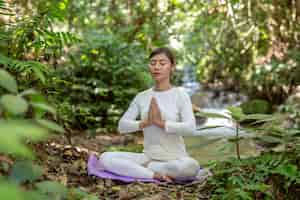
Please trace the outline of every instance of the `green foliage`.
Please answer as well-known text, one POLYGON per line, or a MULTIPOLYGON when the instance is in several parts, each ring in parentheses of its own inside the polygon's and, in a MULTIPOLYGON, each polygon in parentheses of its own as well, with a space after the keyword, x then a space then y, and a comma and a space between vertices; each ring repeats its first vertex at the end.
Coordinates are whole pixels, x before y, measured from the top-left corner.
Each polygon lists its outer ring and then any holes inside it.
MULTIPOLYGON (((41 176, 43 172, 42 168, 34 164, 28 160, 34 158, 34 155, 25 143, 24 141, 30 141, 34 142, 46 139, 49 133, 49 130, 53 130, 63 132, 63 129, 53 122, 41 119, 25 119, 24 115, 29 109, 30 102, 30 96, 37 99, 41 99, 39 94, 33 90, 28 90, 18 94, 17 84, 14 78, 7 72, 1 69, 0 72, 1 79, 0 84, 0 130, 1 134, 0 141, 0 153, 8 155, 15 156, 18 160, 21 156, 27 160, 20 161, 16 161, 11 169, 9 178, 7 181, 5 176, 0 179, 0 198, 3 199, 22 200, 28 199, 41 199, 41 196, 36 191, 25 192, 16 185, 8 182, 13 182, 20 184, 27 182, 34 182, 41 176), (12 94, 3 93, 2 88, 9 92, 14 93, 12 94), (24 97, 29 98, 29 99, 25 99, 24 97)), ((44 102, 42 102, 45 106, 51 108, 44 102)), ((32 113, 36 110, 33 108, 32 113)))
MULTIPOLYGON (((229 106, 227 115, 221 114, 212 113, 198 112, 196 115, 204 117, 233 119, 232 120, 234 121, 235 129, 235 137, 229 139, 228 141, 234 143, 236 147, 236 154, 238 159, 242 159, 240 157, 240 140, 248 138, 252 138, 254 137, 262 139, 266 138, 266 136, 257 134, 258 135, 252 136, 245 136, 241 137, 239 133, 241 129, 240 124, 243 122, 252 121, 251 126, 262 123, 270 122, 270 123, 281 118, 273 116, 272 115, 262 114, 248 114, 248 115, 244 113, 241 107, 231 106, 229 106)), ((267 131, 268 131, 266 127, 261 126, 259 127, 250 127, 242 128, 248 132, 258 132, 262 130, 267 131)), ((202 130, 207 129, 216 128, 216 126, 210 126, 212 127, 203 127, 202 130)), ((217 126, 218 127, 223 127, 221 126, 217 126)))
POLYGON ((249 80, 249 84, 248 89, 251 96, 255 96, 267 99, 268 101, 277 103, 281 103, 291 94, 292 90, 295 86, 299 85, 300 81, 299 77, 300 73, 299 67, 300 61, 297 57, 299 57, 300 53, 299 49, 293 49, 288 51, 286 55, 286 60, 279 60, 273 59, 268 63, 260 65, 257 65, 253 71, 251 76, 249 80))
POLYGON ((267 102, 268 101, 257 99, 242 103, 241 106, 242 109, 245 114, 253 114, 257 113, 262 114, 267 114, 271 112, 271 108, 269 103, 267 102))
MULTIPOLYGON (((272 115, 258 114, 245 114, 241 107, 228 107, 229 114, 236 123, 236 136, 229 141, 234 143, 236 147, 237 159, 233 159, 222 162, 218 162, 213 168, 214 172, 214 176, 209 179, 209 184, 213 186, 211 199, 253 199, 257 198, 266 199, 275 199, 279 198, 288 199, 294 199, 300 194, 295 190, 300 186, 299 154, 300 150, 299 146, 300 138, 300 132, 298 128, 293 127, 285 128, 286 125, 282 122, 290 118, 283 111, 292 113, 297 112, 293 109, 289 110, 289 107, 286 105, 281 107, 280 112, 272 115), (255 157, 241 159, 239 151, 239 140, 246 139, 255 139, 256 143, 264 147, 263 154, 255 157), (247 132, 252 134, 243 138, 239 134, 240 122, 248 121, 252 122, 243 128, 247 132)), ((203 113, 200 115, 205 116, 227 118, 227 116, 221 116, 203 113)), ((214 140, 218 141, 219 139, 214 140)))
POLYGON ((39 194, 45 195, 46 198, 53 199, 66 199, 83 200, 81 199, 90 200, 95 200, 99 199, 95 196, 87 193, 78 189, 70 188, 70 189, 59 183, 52 181, 44 181, 36 184, 37 190, 39 194))
POLYGON ((37 141, 43 139, 45 139, 47 135, 47 131, 44 129, 37 126, 31 121, 27 120, 28 121, 14 120, 0 120, 0 127, 1 133, 6 133, 1 137, 0 146, 0 152, 7 153, 11 153, 28 157, 32 157, 32 153, 31 152, 24 144, 24 137, 33 141, 37 141))
POLYGON ((36 79, 40 80, 43 83, 45 83, 47 73, 48 74, 49 74, 49 70, 46 65, 43 64, 39 62, 31 61, 23 61, 15 60, 0 54, 0 64, 4 66, 9 70, 13 72, 18 73, 27 78, 36 79), (33 77, 31 76, 32 74, 33 76, 33 77))
POLYGON ((8 113, 13 115, 17 115, 24 114, 28 109, 28 105, 27 103, 22 97, 8 94, 6 95, 1 96, 0 103, 1 104, 3 109, 8 113))
POLYGON ((36 186, 39 192, 42 192, 40 193, 45 194, 51 198, 57 199, 62 198, 66 198, 68 193, 68 189, 63 185, 59 183, 51 181, 44 181, 36 184, 36 186))
POLYGON ((57 5, 67 3, 64 0, 60 1, 55 1, 51 2, 42 0, 43 1, 37 1, 37 11, 30 11, 23 16, 19 19, 15 19, 16 26, 10 26, 7 31, 10 35, 9 40, 13 41, 15 42, 10 42, 6 52, 13 57, 17 59, 22 59, 32 57, 39 59, 42 57, 47 60, 54 56, 55 57, 62 54, 62 49, 64 46, 72 44, 78 41, 78 38, 74 35, 70 33, 64 32, 55 32, 53 29, 53 25, 57 20, 62 21, 65 11, 66 10, 57 5))
POLYGON ((42 176, 43 170, 40 166, 36 165, 29 161, 18 161, 16 162, 15 162, 10 173, 10 179, 18 184, 20 184, 28 181, 31 182, 35 181, 36 180, 42 176))
POLYGON ((15 185, 2 180, 1 182, 0 180, 0 198, 3 199, 20 200, 24 200, 24 196, 23 196, 25 192, 22 192, 20 188, 15 185))
MULTIPOLYGON (((53 25, 59 21, 63 21, 66 12, 65 8, 68 2, 64 0, 50 2, 52 1, 38 0, 40 1, 31 2, 35 6, 33 10, 26 10, 26 3, 19 2, 16 6, 22 6, 21 16, 19 12, 17 16, 11 11, 12 16, 9 18, 11 23, 0 24, 0 65, 11 72, 18 75, 18 80, 21 84, 21 89, 31 87, 33 85, 39 85, 39 83, 45 84, 49 74, 53 69, 47 63, 57 65, 57 60, 62 56, 64 48, 80 41, 80 39, 72 33, 55 31, 53 25), (6 37, 1 37, 3 34, 6 37)), ((11 6, 3 2, 1 5, 8 10, 14 11, 8 7, 11 6)))
POLYGON ((244 159, 241 161, 234 159, 218 163, 214 168, 214 176, 210 178, 208 183, 214 187, 213 193, 211 199, 255 199, 255 197, 259 197, 261 199, 276 199, 280 197, 287 199, 295 199, 298 195, 294 188, 299 184, 300 178, 299 167, 297 167, 295 158, 291 155, 279 154, 272 154, 268 153, 254 158, 244 159))
POLYGON ((256 0, 252 1, 240 0, 236 1, 216 1, 202 2, 194 5, 198 10, 197 14, 189 19, 194 21, 190 26, 184 40, 186 53, 186 60, 198 67, 198 71, 199 80, 205 83, 222 83, 225 88, 242 90, 252 98, 264 99, 272 103, 278 104, 282 103, 299 83, 300 68, 299 56, 300 50, 298 45, 299 39, 299 18, 293 17, 298 9, 297 5, 291 5, 285 1, 262 1, 256 0), (273 22, 267 25, 266 21, 273 22), (291 27, 288 22, 292 23, 291 27))
POLYGON ((117 35, 104 32, 94 32, 87 34, 86 41, 82 43, 79 49, 70 55, 70 63, 66 66, 56 71, 51 82, 54 84, 54 88, 48 92, 53 94, 53 99, 57 102, 58 112, 61 117, 74 128, 90 129, 105 128, 108 130, 114 130, 117 122, 120 116, 134 96, 139 91, 145 89, 151 85, 150 78, 146 71, 146 53, 139 43, 135 43, 129 44, 117 35))
POLYGON ((12 93, 17 93, 18 91, 17 84, 14 78, 10 75, 9 74, 9 73, 4 70, 0 70, 0 86, 5 89, 12 93))
MULTIPOLYGON (((27 100, 23 97, 33 94, 37 97, 40 95, 33 90, 27 90, 22 93, 18 94, 0 94, 0 117, 2 116, 2 119, 0 118, 0 133, 8 133, 2 135, 0 142, 0 151, 4 153, 11 153, 28 157, 32 157, 33 156, 30 150, 23 144, 24 138, 29 139, 33 141, 37 141, 46 138, 48 134, 48 129, 47 128, 63 131, 59 126, 49 121, 38 119, 40 120, 36 121, 33 119, 24 119, 22 116, 29 110, 29 106, 32 102, 31 100, 27 100), (45 126, 38 125, 37 122, 42 123, 45 126)), ((17 91, 17 85, 15 80, 10 74, 3 70, 0 70, 1 75, 5 81, 1 82, 0 87, 7 89, 9 91, 16 93, 17 91)), ((45 102, 41 102, 45 107, 50 108, 45 102)))
MULTIPOLYGON (((24 160, 15 162, 9 178, 3 177, 0 181, 0 199, 97 199, 75 188, 69 189, 59 183, 48 181, 36 183, 41 174, 39 168, 26 159, 35 157, 25 142, 39 141, 47 138, 49 131, 53 132, 64 133, 64 129, 55 123, 45 119, 46 115, 59 120, 66 128, 87 129, 94 133, 113 131, 119 118, 137 92, 150 86, 152 80, 147 72, 147 59, 150 50, 157 46, 167 45, 172 37, 184 42, 183 51, 177 57, 184 55, 187 63, 197 66, 198 77, 205 83, 222 81, 226 88, 243 89, 250 97, 262 99, 243 104, 242 107, 230 107, 228 115, 220 115, 208 113, 197 113, 196 115, 211 117, 231 118, 235 123, 236 135, 228 141, 234 145, 239 159, 239 140, 253 138, 269 152, 252 159, 231 160, 217 165, 214 170, 216 175, 209 182, 214 188, 212 199, 275 199, 277 194, 286 199, 299 196, 295 188, 299 187, 299 135, 300 120, 299 106, 293 103, 280 106, 280 112, 273 115, 264 115, 270 112, 270 106, 261 100, 265 99, 272 104, 282 102, 299 82, 299 21, 296 8, 285 1, 247 1, 243 0, 221 1, 135 1, 78 1, 57 0, 17 1, 13 5, 0 0, 0 67, 6 70, 0 70, 0 152, 14 156, 18 161, 21 156, 24 160), (22 184, 31 182, 27 192, 9 181, 13 181, 22 184), (242 128, 253 134, 246 138, 238 133, 242 128), (56 106, 57 110, 46 103, 46 99, 56 106), (37 90, 45 94, 43 97, 37 90), (246 124, 243 128, 239 124, 246 124)), ((110 149, 141 152, 141 147, 118 147, 110 149)))
POLYGON ((84 199, 89 200, 97 200, 98 198, 94 195, 92 195, 80 190, 81 189, 72 188, 68 188, 65 186, 59 183, 52 181, 44 181, 36 184, 38 194, 44 195, 46 199, 69 199, 80 200, 84 199))
POLYGON ((260 132, 260 135, 256 138, 258 141, 262 141, 265 146, 269 146, 272 149, 276 151, 295 151, 300 152, 300 149, 298 144, 300 140, 300 133, 299 129, 286 129, 276 126, 267 126, 269 127, 265 127, 261 130, 257 130, 260 132))

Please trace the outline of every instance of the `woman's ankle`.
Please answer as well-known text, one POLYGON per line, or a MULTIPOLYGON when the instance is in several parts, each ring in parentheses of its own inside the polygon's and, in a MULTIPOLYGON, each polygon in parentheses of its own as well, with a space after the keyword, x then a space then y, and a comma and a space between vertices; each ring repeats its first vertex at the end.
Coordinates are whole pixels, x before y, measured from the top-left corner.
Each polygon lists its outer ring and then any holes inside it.
POLYGON ((153 179, 162 179, 162 175, 158 174, 160 173, 154 172, 153 177, 153 179))
POLYGON ((168 182, 173 182, 173 178, 169 176, 165 175, 162 175, 156 172, 154 172, 153 179, 162 180, 168 182))

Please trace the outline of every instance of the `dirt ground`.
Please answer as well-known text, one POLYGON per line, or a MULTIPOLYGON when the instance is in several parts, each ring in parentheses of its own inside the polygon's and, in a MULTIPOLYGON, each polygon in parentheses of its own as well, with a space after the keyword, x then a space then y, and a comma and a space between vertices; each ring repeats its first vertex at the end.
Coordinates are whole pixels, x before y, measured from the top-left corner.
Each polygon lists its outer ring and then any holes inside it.
POLYGON ((89 154, 93 153, 98 155, 112 147, 123 147, 125 148, 131 145, 142 145, 142 140, 140 136, 116 135, 104 135, 91 138, 84 136, 77 136, 72 138, 73 145, 71 147, 64 136, 57 136, 53 137, 46 142, 35 144, 34 146, 36 150, 40 164, 44 167, 45 171, 43 178, 46 180, 54 180, 59 182, 68 187, 75 187, 87 192, 96 194, 100 199, 119 200, 164 200, 175 199, 182 200, 205 199, 209 199, 209 193, 205 192, 205 183, 199 183, 195 182, 183 185, 164 183, 157 184, 151 183, 144 183, 140 182, 128 183, 106 179, 103 179, 87 175, 87 161, 89 154))

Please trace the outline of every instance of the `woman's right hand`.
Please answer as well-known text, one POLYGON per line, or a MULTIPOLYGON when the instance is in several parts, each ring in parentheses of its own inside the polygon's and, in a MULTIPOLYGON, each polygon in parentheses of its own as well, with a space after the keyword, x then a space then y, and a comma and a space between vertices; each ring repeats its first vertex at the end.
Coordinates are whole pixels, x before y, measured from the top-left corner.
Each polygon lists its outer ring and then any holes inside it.
POLYGON ((151 124, 148 119, 144 119, 146 120, 141 121, 139 125, 139 128, 142 129, 143 129, 148 126, 151 125, 151 124))
POLYGON ((142 129, 153 124, 154 118, 154 111, 153 113, 154 103, 155 103, 153 97, 151 100, 150 107, 148 113, 147 119, 146 119, 142 121, 141 121, 139 125, 140 129, 142 129))

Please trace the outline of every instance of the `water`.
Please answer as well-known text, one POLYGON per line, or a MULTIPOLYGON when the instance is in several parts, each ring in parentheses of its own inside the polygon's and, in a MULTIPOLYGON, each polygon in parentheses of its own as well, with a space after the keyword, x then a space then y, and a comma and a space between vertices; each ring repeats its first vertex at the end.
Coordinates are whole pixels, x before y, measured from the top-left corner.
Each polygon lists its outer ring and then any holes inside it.
MULTIPOLYGON (((235 145, 227 140, 235 136, 235 125, 233 121, 229 119, 217 118, 209 118, 203 123, 197 123, 197 130, 196 136, 186 136, 185 139, 187 150, 192 157, 198 160, 200 164, 204 165, 213 160, 223 160, 229 157, 236 156, 235 145), (202 130, 200 129, 207 126, 223 126, 215 128, 202 130)), ((231 92, 219 91, 204 91, 201 86, 201 84, 196 81, 195 72, 191 66, 184 68, 183 85, 191 97, 193 104, 198 106, 204 112, 209 112, 221 114, 229 116, 226 108, 231 105, 238 105, 247 99, 245 96, 231 92)), ((242 157, 245 157, 257 154, 254 142, 248 139, 240 141, 240 152, 242 157)), ((240 131, 240 135, 245 136, 251 134, 244 131, 240 131)))

